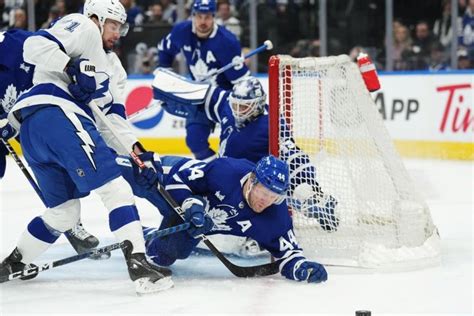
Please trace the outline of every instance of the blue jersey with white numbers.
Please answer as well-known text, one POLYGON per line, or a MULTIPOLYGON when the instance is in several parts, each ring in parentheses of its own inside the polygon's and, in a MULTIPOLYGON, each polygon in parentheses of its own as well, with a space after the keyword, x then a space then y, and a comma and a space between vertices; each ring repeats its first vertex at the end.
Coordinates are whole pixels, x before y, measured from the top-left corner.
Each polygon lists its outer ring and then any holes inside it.
MULTIPOLYGON (((181 51, 184 55, 187 62, 189 71, 193 79, 199 81, 205 77, 210 71, 217 70, 231 62, 237 56, 241 56, 241 47, 236 37, 224 27, 215 24, 214 29, 208 38, 204 39, 198 38, 193 29, 192 21, 185 21, 175 25, 170 33, 163 39, 159 45, 159 62, 161 67, 171 67, 175 56, 181 51)), ((244 65, 231 68, 216 77, 212 82, 225 89, 231 89, 234 83, 244 76, 249 74, 248 68, 244 65)))
POLYGON ((1 103, 0 114, 4 113, 8 113, 15 103, 20 94, 32 86, 32 79, 34 70, 34 66, 25 62, 23 59, 23 42, 32 34, 31 32, 15 29, 0 33, 0 105, 1 103))
POLYGON ((206 112, 210 120, 221 125, 219 152, 219 157, 245 158, 255 163, 268 154, 269 133, 268 129, 269 123, 267 109, 264 113, 240 128, 236 126, 233 114, 229 104, 229 99, 230 92, 215 88, 205 105, 206 112))
POLYGON ((297 242, 293 232, 293 227, 287 204, 284 202, 278 205, 272 205, 260 213, 254 212, 247 203, 243 194, 243 185, 250 175, 255 165, 245 159, 219 158, 207 163, 201 161, 184 158, 171 168, 169 174, 165 176, 164 183, 167 190, 179 204, 192 195, 198 195, 204 197, 207 201, 206 213, 213 219, 215 226, 209 234, 227 234, 237 236, 245 236, 254 239, 277 259, 292 256, 303 256, 302 251, 297 242))

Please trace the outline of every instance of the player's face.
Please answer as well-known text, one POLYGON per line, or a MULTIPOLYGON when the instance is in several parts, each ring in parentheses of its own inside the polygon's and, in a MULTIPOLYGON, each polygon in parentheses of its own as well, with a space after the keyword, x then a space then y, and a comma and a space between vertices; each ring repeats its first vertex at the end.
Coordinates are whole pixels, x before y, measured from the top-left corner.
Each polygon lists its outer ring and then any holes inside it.
POLYGON ((265 187, 260 183, 256 183, 252 188, 249 194, 249 206, 257 213, 261 213, 267 208, 274 203, 280 198, 280 195, 271 191, 265 187))
POLYGON ((103 32, 102 36, 104 48, 108 49, 112 49, 117 41, 121 36, 122 31, 123 33, 123 27, 121 23, 117 21, 107 19, 103 27, 103 32))
POLYGON ((206 38, 209 36, 213 29, 214 22, 214 18, 212 14, 210 13, 197 13, 193 14, 193 21, 197 36, 200 38, 206 38))

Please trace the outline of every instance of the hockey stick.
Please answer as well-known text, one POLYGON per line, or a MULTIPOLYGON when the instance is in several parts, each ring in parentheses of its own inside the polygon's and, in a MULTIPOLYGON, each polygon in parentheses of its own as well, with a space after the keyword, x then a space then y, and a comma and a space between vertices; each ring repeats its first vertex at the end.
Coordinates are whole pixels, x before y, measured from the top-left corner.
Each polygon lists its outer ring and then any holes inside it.
MULTIPOLYGON (((211 242, 204 234, 198 237, 200 237, 206 245, 213 253, 229 270, 233 274, 238 277, 246 277, 263 276, 275 274, 279 271, 279 261, 274 262, 257 266, 252 266, 246 267, 238 266, 229 261, 211 242)), ((139 168, 142 169, 146 167, 143 162, 133 150, 129 151, 126 145, 125 145, 113 126, 105 115, 94 101, 90 101, 89 105, 96 119, 100 120, 109 130, 124 151, 128 152, 131 157, 139 168)), ((184 212, 181 207, 163 187, 162 185, 158 183, 157 188, 159 192, 167 202, 181 218, 184 222, 184 212)))
POLYGON ((7 141, 2 138, 1 140, 14 160, 33 188, 36 192, 39 197, 42 201, 45 206, 46 204, 43 195, 39 187, 24 164, 23 163, 13 148, 8 141, 7 141))
MULTIPOLYGON (((266 40, 263 45, 260 46, 254 50, 248 53, 243 57, 237 56, 231 62, 217 70, 210 73, 203 78, 198 81, 203 82, 209 79, 222 73, 240 63, 242 63, 247 59, 266 50, 270 50, 273 49, 273 45, 270 40, 266 40)), ((154 102, 152 102, 148 105, 140 109, 133 113, 127 115, 128 120, 132 121, 147 111, 151 109, 156 107, 162 103, 159 99, 154 102)))
POLYGON ((266 40, 263 44, 245 55, 244 57, 238 56, 231 61, 233 62, 231 62, 217 70, 210 73, 200 80, 198 81, 203 82, 213 77, 218 75, 235 66, 242 63, 247 59, 266 50, 270 50, 273 49, 273 45, 271 41, 270 40, 266 40))
MULTIPOLYGON (((92 250, 85 253, 50 262, 45 264, 9 274, 0 278, 0 283, 2 283, 29 276, 32 276, 41 272, 67 264, 74 262, 93 256, 98 256, 102 254, 108 253, 112 251, 120 248, 123 246, 123 242, 120 242, 92 250)), ((153 238, 159 238, 188 229, 190 225, 189 223, 183 223, 175 226, 160 230, 153 230, 149 232, 145 235, 145 240, 149 240, 153 238)))

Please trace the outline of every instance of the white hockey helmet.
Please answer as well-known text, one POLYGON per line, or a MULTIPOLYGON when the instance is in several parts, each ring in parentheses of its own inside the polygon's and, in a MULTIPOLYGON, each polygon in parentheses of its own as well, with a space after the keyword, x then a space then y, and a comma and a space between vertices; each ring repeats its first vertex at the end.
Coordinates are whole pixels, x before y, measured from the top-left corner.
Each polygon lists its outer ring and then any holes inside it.
POLYGON ((127 34, 129 27, 128 23, 126 23, 127 15, 125 9, 119 0, 86 0, 84 5, 83 14, 88 17, 97 16, 101 29, 101 33, 103 32, 103 28, 106 20, 108 19, 116 21, 121 23, 120 34, 121 36, 125 36, 127 34))
POLYGON ((257 78, 253 77, 247 77, 235 83, 229 97, 230 106, 236 122, 237 126, 242 126, 256 118, 264 112, 266 101, 266 94, 261 84, 257 78))

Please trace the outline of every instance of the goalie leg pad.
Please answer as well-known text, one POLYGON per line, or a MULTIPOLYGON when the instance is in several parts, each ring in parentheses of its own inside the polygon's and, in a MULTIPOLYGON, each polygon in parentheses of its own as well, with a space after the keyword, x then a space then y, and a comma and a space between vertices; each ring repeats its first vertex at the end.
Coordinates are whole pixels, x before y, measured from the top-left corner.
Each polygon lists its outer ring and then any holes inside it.
POLYGON ((184 118, 194 114, 198 105, 203 105, 210 86, 209 84, 200 83, 190 80, 164 68, 157 68, 154 73, 155 77, 153 83, 152 82, 154 98, 163 102, 162 106, 168 113, 184 118))

